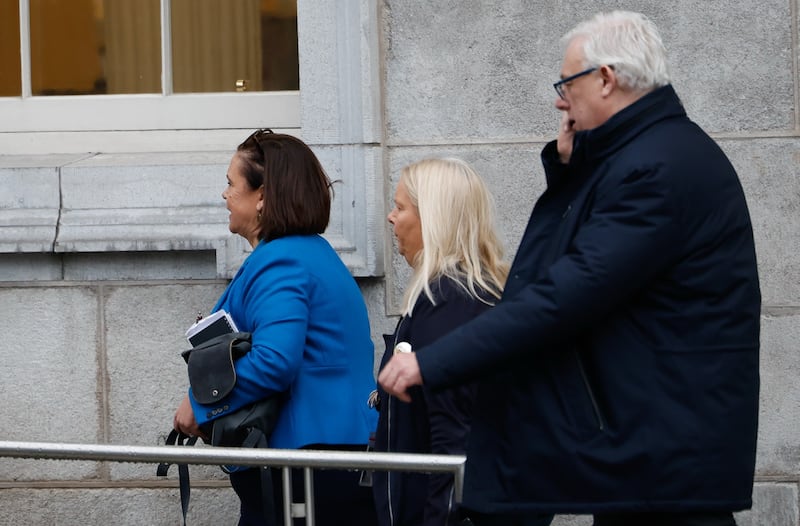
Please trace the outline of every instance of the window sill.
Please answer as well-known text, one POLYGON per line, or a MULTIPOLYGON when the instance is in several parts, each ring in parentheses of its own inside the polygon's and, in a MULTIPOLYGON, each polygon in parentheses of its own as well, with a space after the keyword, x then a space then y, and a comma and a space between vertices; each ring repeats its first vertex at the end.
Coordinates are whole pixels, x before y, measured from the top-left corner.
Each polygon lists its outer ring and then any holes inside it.
MULTIPOLYGON (((217 277, 230 278, 247 255, 249 247, 244 240, 228 232, 228 214, 221 197, 231 152, 199 152, 179 153, 152 152, 54 155, 0 155, 0 253, 104 253, 215 250, 217 277)), ((363 230, 368 222, 366 217, 353 218, 354 203, 369 200, 362 181, 355 179, 336 188, 336 203, 332 210, 331 225, 326 236, 355 276, 373 276, 382 273, 381 258, 365 252, 363 240, 369 237, 363 230)), ((341 169, 341 158, 352 158, 353 151, 342 154, 344 146, 315 148, 324 165, 341 169)), ((374 157, 368 149, 359 148, 361 159, 374 157)), ((331 179, 341 179, 334 172, 331 179)), ((362 215, 370 212, 364 206, 362 215)))

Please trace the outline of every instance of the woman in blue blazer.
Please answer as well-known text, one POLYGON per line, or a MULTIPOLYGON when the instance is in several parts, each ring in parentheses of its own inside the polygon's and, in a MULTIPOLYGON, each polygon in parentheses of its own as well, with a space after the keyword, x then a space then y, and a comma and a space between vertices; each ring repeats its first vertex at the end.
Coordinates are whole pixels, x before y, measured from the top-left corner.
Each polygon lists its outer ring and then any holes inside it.
MULTIPOLYGON (((229 396, 216 405, 202 405, 193 396, 191 390, 175 414, 175 429, 191 435, 202 435, 199 426, 268 396, 280 396, 283 401, 276 426, 269 440, 270 448, 365 449, 377 419, 366 403, 373 386, 373 350, 366 308, 358 286, 332 247, 320 235, 328 225, 331 200, 331 183, 313 152, 300 139, 260 129, 245 140, 233 156, 227 174, 228 186, 222 195, 230 212, 229 230, 247 239, 253 249, 214 308, 228 311, 240 331, 252 333, 252 351, 236 361, 236 386, 229 396)), ((374 512, 368 488, 359 488, 356 472, 316 471, 315 476, 316 524, 373 524, 374 512), (347 509, 347 517, 339 517, 341 508, 347 509)), ((241 500, 240 526, 270 524, 272 520, 263 516, 259 469, 248 469, 231 472, 231 483, 241 500)))

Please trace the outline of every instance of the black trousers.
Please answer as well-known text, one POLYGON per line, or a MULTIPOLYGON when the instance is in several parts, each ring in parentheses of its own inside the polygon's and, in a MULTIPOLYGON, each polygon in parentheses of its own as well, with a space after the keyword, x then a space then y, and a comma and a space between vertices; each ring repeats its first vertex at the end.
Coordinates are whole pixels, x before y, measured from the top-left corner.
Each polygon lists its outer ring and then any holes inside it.
POLYGON ((549 526, 553 519, 554 515, 538 515, 534 514, 522 515, 492 515, 484 514, 468 510, 465 510, 465 514, 468 518, 462 522, 462 526, 549 526))
MULTIPOLYGON (((594 526, 737 526, 731 512, 693 512, 691 513, 633 513, 599 514, 594 516, 594 526)), ((467 512, 469 519, 464 521, 464 526, 547 526, 551 523, 553 515, 487 515, 474 512, 467 512)))
POLYGON ((732 512, 701 512, 673 513, 663 512, 661 513, 630 513, 596 514, 594 518, 594 526, 736 526, 732 512))
MULTIPOLYGON (((377 518, 371 488, 359 486, 360 473, 356 471, 314 470, 314 476, 315 524, 319 526, 377 526, 377 518)), ((241 505, 238 526, 263 526, 270 523, 265 521, 262 503, 261 475, 259 469, 248 469, 231 473, 230 477, 231 485, 239 497, 241 505)), ((283 525, 283 506, 282 475, 280 469, 272 469, 273 497, 277 515, 273 524, 283 525)), ((292 491, 295 502, 304 502, 303 469, 292 469, 292 491)), ((305 519, 294 519, 294 525, 305 525, 305 519)))

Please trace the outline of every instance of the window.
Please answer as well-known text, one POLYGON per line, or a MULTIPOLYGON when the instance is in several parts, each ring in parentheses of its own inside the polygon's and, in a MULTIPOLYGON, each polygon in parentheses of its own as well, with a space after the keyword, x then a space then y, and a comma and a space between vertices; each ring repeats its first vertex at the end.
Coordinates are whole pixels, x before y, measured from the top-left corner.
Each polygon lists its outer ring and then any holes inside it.
MULTIPOLYGON (((296 0, 0 0, 0 115, 0 153, 15 153, 3 147, 19 134, 70 133, 72 148, 81 151, 80 144, 113 132, 147 132, 159 143, 168 131, 173 138, 177 132, 198 135, 208 131, 239 130, 268 126, 281 129, 299 127, 299 80, 296 0)), ((146 146, 147 140, 137 133, 137 147, 146 146)), ((83 151, 97 151, 98 144, 87 144, 83 151)))

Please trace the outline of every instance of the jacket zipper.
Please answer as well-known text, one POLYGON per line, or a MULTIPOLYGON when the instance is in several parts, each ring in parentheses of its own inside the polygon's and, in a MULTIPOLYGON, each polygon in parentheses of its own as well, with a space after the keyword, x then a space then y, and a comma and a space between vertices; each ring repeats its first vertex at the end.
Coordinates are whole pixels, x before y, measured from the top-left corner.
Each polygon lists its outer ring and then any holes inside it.
POLYGON ((561 244, 565 234, 567 217, 572 213, 572 205, 570 202, 564 210, 558 223, 556 226, 554 234, 545 260, 546 264, 550 264, 559 256, 562 251, 561 244))
POLYGON ((589 397, 599 430, 603 431, 605 427, 603 419, 593 390, 590 383, 581 359, 577 351, 574 351, 574 355, 577 363, 582 380, 588 396, 589 397))
MULTIPOLYGON (((387 449, 389 453, 393 451, 391 444, 392 440, 392 408, 394 397, 389 394, 387 401, 387 449)), ((387 499, 389 510, 390 525, 394 525, 394 518, 392 500, 392 474, 395 472, 389 471, 387 473, 387 499)), ((395 331, 393 344, 391 350, 386 351, 393 352, 397 345, 400 329, 406 316, 402 316, 398 323, 395 331)))

